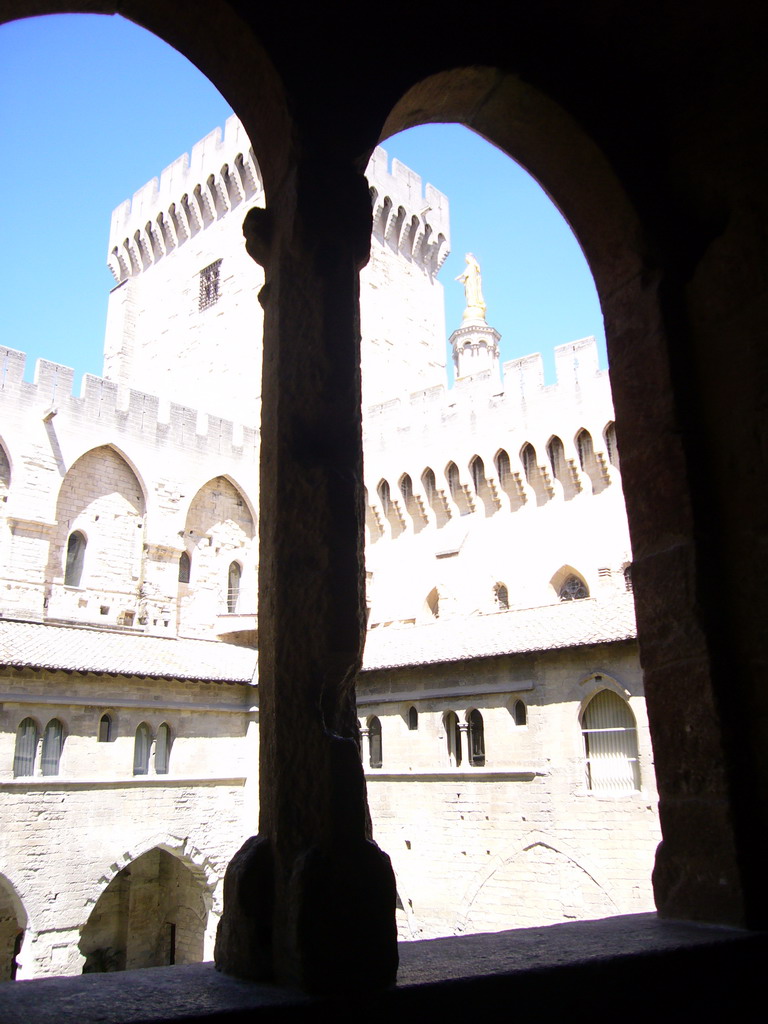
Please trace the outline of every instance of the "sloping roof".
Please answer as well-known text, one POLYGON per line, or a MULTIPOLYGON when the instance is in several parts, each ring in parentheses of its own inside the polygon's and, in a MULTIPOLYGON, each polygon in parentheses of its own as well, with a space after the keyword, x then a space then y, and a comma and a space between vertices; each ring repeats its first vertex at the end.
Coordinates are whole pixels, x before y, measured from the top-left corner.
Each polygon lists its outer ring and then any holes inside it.
POLYGON ((254 650, 224 643, 203 640, 156 637, 85 628, 6 620, 0 619, 0 665, 56 670, 90 672, 117 675, 242 683, 252 682, 257 656, 254 650))
POLYGON ((560 649, 632 639, 637 636, 632 594, 619 594, 609 600, 586 599, 527 609, 513 610, 463 619, 447 619, 421 625, 383 627, 368 632, 363 664, 363 671, 400 667, 417 664, 434 664, 510 654, 560 649))

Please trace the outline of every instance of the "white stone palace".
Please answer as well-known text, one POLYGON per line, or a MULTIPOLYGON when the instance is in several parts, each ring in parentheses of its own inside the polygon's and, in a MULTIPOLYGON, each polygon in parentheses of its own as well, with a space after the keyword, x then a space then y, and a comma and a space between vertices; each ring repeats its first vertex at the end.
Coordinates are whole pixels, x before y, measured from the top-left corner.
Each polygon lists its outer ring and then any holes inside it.
MULTIPOLYGON (((24 381, 24 354, 0 348, 0 546, 0 980, 190 962, 211 958, 226 864, 258 823, 257 625, 259 397, 251 388, 261 361, 261 340, 252 335, 263 274, 243 246, 242 223, 248 209, 265 204, 260 174, 241 124, 233 117, 113 212, 108 259, 117 283, 109 299, 103 378, 86 376, 77 396, 71 369, 40 360, 32 384, 24 381)), ((630 553, 609 385, 591 338, 556 349, 557 383, 545 386, 540 355, 499 363, 499 339, 468 256, 467 313, 450 337, 456 384, 447 386, 443 289, 437 277, 450 246, 448 199, 379 148, 368 168, 373 208, 372 251, 361 281, 369 630, 357 702, 374 833, 397 872, 400 937, 427 937, 652 910, 650 875, 659 834, 654 774, 635 636, 630 553)))

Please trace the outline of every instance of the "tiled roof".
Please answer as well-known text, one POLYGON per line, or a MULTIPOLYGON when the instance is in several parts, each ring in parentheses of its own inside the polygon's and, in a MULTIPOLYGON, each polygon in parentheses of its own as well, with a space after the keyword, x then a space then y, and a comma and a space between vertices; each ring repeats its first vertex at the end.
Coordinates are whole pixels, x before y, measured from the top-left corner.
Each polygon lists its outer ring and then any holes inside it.
POLYGON ((115 675, 245 683, 252 681, 256 665, 256 654, 254 650, 224 643, 202 640, 155 637, 102 630, 6 620, 0 619, 0 665, 41 669, 103 673, 115 675))
POLYGON ((461 619, 447 619, 421 625, 383 627, 371 630, 367 635, 363 666, 364 671, 399 667, 416 664, 431 664, 510 654, 559 649, 631 639, 637 637, 632 594, 619 594, 609 600, 586 599, 527 609, 507 611, 461 619))

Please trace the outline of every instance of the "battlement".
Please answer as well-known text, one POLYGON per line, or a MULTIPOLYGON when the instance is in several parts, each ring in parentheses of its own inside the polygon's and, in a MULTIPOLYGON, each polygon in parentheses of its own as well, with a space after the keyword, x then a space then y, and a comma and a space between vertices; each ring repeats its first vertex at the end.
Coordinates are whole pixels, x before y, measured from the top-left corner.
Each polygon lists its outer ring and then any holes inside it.
POLYGON ((143 437, 149 444, 168 444, 207 453, 251 457, 258 448, 258 430, 207 414, 203 411, 164 401, 155 395, 119 386, 114 382, 89 374, 84 375, 80 396, 73 394, 74 372, 72 368, 40 359, 35 364, 34 382, 30 384, 23 379, 26 357, 24 353, 0 346, 0 390, 5 408, 16 402, 22 411, 38 410, 42 418, 52 418, 60 415, 77 422, 143 437))
POLYGON ((383 244, 388 244, 402 256, 421 265, 432 275, 437 273, 450 252, 449 206, 447 197, 428 182, 423 188, 421 176, 396 159, 392 159, 391 170, 388 165, 388 153, 382 148, 377 146, 365 171, 369 182, 373 209, 373 237, 383 244))
POLYGON ((503 363, 503 384, 500 392, 498 376, 488 370, 463 379, 450 388, 441 385, 397 396, 368 407, 364 417, 369 431, 375 433, 378 428, 375 424, 387 421, 386 431, 391 429, 392 421, 411 420, 415 412, 436 422, 441 408, 447 409, 489 400, 494 407, 504 407, 504 416, 520 417, 525 409, 540 402, 546 402, 556 406, 567 400, 569 408, 578 392, 605 387, 607 371, 600 371, 597 344, 595 337, 587 337, 555 347, 556 384, 545 385, 544 365, 541 353, 534 353, 503 363))
POLYGON ((109 239, 108 265, 118 283, 139 274, 194 236, 222 218, 232 209, 247 202, 254 206, 263 202, 263 189, 260 172, 248 138, 239 119, 232 115, 226 122, 224 134, 217 128, 196 144, 190 154, 183 154, 162 172, 160 179, 154 178, 113 211, 109 239))

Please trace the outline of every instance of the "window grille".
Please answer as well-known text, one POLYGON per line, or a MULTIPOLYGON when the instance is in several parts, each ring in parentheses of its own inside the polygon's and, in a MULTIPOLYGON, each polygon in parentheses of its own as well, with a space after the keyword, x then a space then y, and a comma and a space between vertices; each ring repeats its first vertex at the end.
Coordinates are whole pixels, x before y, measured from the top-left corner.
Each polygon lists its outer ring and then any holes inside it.
POLYGON ((220 269, 222 260, 220 259, 204 268, 200 273, 199 290, 199 310, 202 311, 210 307, 216 303, 220 296, 220 269))
POLYGON ((640 790, 640 777, 636 723, 631 710, 625 701, 609 690, 600 690, 588 703, 582 717, 582 729, 585 757, 586 786, 592 791, 617 794, 640 790))
POLYGON ((228 574, 227 607, 227 613, 232 614, 237 613, 240 591, 240 585, 242 570, 238 562, 232 562, 229 567, 228 574))
POLYGON ((570 575, 564 582, 561 587, 559 593, 559 599, 561 602, 585 599, 589 597, 589 593, 585 583, 578 577, 574 575, 570 575))
POLYGON ((171 741, 170 728, 166 723, 162 723, 158 730, 155 749, 155 774, 167 774, 169 770, 169 761, 171 741))
POLYGON ((484 726, 482 715, 477 709, 470 711, 468 716, 469 734, 469 754, 470 764, 476 767, 485 765, 484 726))
POLYGON ((371 768, 381 768, 383 763, 382 748, 382 730, 381 723, 378 717, 372 717, 368 723, 369 737, 369 764, 371 768))
POLYGON ((65 586, 80 587, 84 564, 84 556, 87 542, 85 537, 80 531, 75 531, 68 537, 64 581, 65 586))
POLYGON ((58 775, 63 744, 63 730, 62 723, 57 719, 51 719, 45 729, 42 748, 41 771, 43 775, 58 775))
POLYGON ((98 742, 109 742, 113 739, 112 732, 112 720, 110 715, 104 714, 101 718, 99 723, 98 738, 98 742))
POLYGON ((28 717, 22 721, 17 732, 13 769, 14 777, 33 776, 34 768, 38 738, 37 726, 33 719, 28 717))
POLYGON ((145 723, 141 723, 137 728, 135 736, 134 752, 133 775, 148 775, 148 770, 152 736, 149 726, 145 723))

